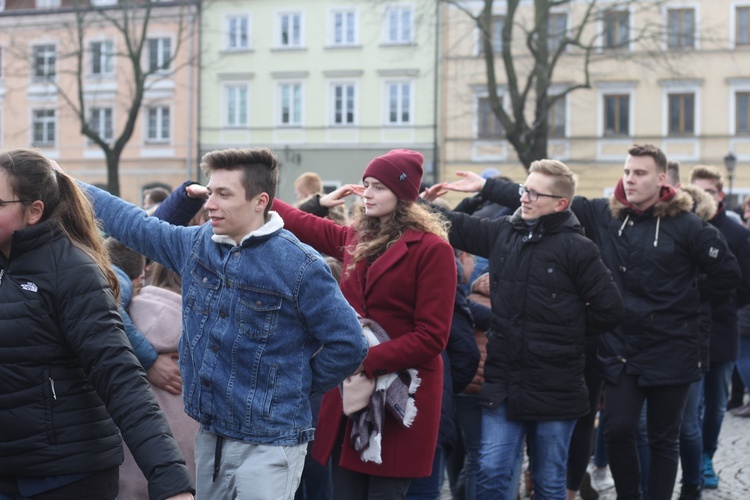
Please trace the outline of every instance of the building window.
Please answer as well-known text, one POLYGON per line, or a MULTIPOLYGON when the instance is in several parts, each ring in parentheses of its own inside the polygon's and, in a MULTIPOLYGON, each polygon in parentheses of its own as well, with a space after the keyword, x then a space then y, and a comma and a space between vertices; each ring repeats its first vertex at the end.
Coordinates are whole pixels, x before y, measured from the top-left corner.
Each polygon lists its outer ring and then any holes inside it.
POLYGON ((171 39, 165 37, 163 38, 151 38, 147 39, 148 53, 148 71, 152 72, 169 70, 171 65, 171 39))
POLYGON ((39 146, 52 146, 55 142, 55 110, 33 110, 33 144, 39 146))
POLYGON ((40 80, 54 77, 56 72, 55 68, 56 64, 56 52, 55 45, 51 44, 46 44, 44 45, 38 45, 33 47, 33 53, 34 79, 40 80))
POLYGON ((113 137, 112 108, 107 108, 95 107, 90 109, 90 114, 89 127, 105 142, 111 141, 113 137))
POLYGON ((280 121, 281 125, 292 126, 300 126, 302 123, 302 87, 301 83, 286 83, 280 85, 280 121))
POLYGON ((227 48, 230 50, 245 50, 249 48, 249 44, 250 36, 249 31, 250 29, 249 16, 245 15, 238 16, 230 16, 228 19, 228 43, 227 48))
POLYGON ((668 131, 669 135, 690 135, 694 134, 695 128, 695 94, 691 93, 677 93, 668 95, 668 131))
POLYGON ((500 121, 493 111, 490 104, 490 99, 487 97, 480 97, 478 100, 477 119, 478 117, 477 130, 478 139, 501 139, 504 135, 504 130, 500 121))
POLYGON ((332 85, 333 115, 333 123, 336 125, 355 125, 356 86, 352 83, 339 83, 332 85))
POLYGON ((387 43, 398 44, 411 43, 413 39, 413 15, 411 6, 390 6, 386 12, 386 39, 387 43))
POLYGON ((604 47, 608 49, 627 48, 629 41, 629 12, 622 10, 609 10, 604 13, 604 47))
POLYGON ((300 13, 284 13, 279 16, 279 46, 284 47, 293 48, 302 46, 302 17, 300 13))
POLYGON ((750 45, 750 6, 736 7, 736 32, 735 41, 736 45, 750 45))
POLYGON ((243 84, 237 85, 227 85, 225 88, 226 108, 226 117, 225 122, 228 127, 240 127, 248 125, 248 86, 243 84))
POLYGON ((736 133, 739 134, 746 135, 750 134, 750 92, 736 92, 736 133))
POLYGON ((333 25, 332 41, 333 45, 342 46, 353 45, 357 43, 357 36, 356 23, 357 25, 356 12, 353 10, 344 10, 342 11, 334 11, 332 14, 332 27, 333 25))
POLYGON ((170 109, 166 106, 147 107, 147 140, 150 142, 165 142, 169 140, 170 136, 170 109))
POLYGON ((36 9, 48 9, 59 8, 61 5, 61 0, 36 0, 35 5, 36 9))
POLYGON ((604 136, 626 136, 630 135, 630 119, 629 114, 630 96, 626 94, 621 94, 617 95, 606 95, 603 97, 604 101, 604 136))
POLYGON ((112 41, 96 41, 90 43, 91 65, 91 73, 94 75, 108 75, 113 73, 114 69, 114 50, 112 41))
POLYGON ((567 14, 563 13, 553 13, 549 15, 548 36, 548 48, 549 52, 556 52, 559 48, 566 34, 567 28, 567 14))
POLYGON ((669 48, 693 48, 695 45, 695 13, 694 9, 668 9, 668 25, 667 27, 668 39, 667 43, 669 48))
POLYGON ((387 84, 387 123, 394 125, 404 125, 411 124, 412 120, 411 104, 412 102, 412 82, 394 82, 387 84))
POLYGON ((561 97, 554 102, 548 112, 548 137, 553 138, 562 138, 566 137, 566 97, 561 97))
MULTIPOLYGON (((491 19, 491 34, 490 32, 493 53, 497 54, 502 51, 502 33, 505 21, 505 16, 497 15, 493 15, 491 19)), ((480 35, 478 55, 484 55, 484 42, 482 37, 480 35)))

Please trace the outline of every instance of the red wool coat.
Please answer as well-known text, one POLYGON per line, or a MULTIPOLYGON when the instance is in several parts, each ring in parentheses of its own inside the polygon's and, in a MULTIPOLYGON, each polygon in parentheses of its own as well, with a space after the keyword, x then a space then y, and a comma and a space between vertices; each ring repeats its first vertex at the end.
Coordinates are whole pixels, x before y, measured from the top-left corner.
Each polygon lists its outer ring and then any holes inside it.
MULTIPOLYGON (((356 312, 381 324, 392 340, 371 348, 363 364, 367 375, 371 377, 416 367, 422 382, 414 397, 418 413, 411 427, 405 428, 387 412, 382 433, 382 464, 363 462, 346 437, 344 441, 340 467, 369 475, 412 478, 430 476, 437 441, 442 397, 443 371, 441 355, 449 336, 456 285, 455 259, 452 247, 434 234, 409 231, 368 267, 365 261, 358 262, 357 268, 342 277, 341 290, 356 312)), ((342 260, 345 272, 351 261, 351 256, 343 249, 356 243, 358 234, 350 227, 343 227, 329 220, 308 215, 276 199, 273 207, 283 218, 285 226, 301 240, 319 251, 342 260)), ((346 436, 350 436, 351 422, 344 416, 339 389, 335 388, 324 395, 311 456, 323 464, 331 455, 341 426, 346 423, 346 436)))

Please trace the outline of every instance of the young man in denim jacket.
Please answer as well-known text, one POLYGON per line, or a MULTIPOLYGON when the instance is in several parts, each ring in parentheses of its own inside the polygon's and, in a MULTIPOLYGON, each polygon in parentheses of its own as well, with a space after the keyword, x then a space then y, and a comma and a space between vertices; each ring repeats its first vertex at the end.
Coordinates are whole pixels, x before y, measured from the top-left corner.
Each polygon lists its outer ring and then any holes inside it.
POLYGON ((206 204, 211 223, 198 227, 177 227, 145 215, 142 210, 91 186, 87 186, 98 217, 103 221, 106 231, 127 245, 182 275, 183 315, 183 336, 180 342, 180 364, 186 413, 202 424, 196 440, 197 498, 292 499, 302 471, 307 442, 314 438, 308 396, 331 389, 356 370, 367 354, 367 345, 354 311, 346 302, 322 257, 285 230, 278 214, 269 211, 277 185, 278 163, 270 149, 235 149, 208 153, 203 159, 202 167, 210 179, 206 204))

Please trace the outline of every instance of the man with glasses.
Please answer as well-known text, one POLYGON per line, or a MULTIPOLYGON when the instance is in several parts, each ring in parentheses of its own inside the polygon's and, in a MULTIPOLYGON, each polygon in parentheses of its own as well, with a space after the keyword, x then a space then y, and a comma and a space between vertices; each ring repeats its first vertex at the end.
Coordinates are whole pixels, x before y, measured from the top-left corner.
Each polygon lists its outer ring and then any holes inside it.
MULTIPOLYGON (((662 150, 649 144, 631 146, 624 164, 623 174, 611 197, 590 200, 580 197, 573 199, 571 208, 592 240, 599 246, 604 262, 611 271, 624 300, 626 313, 625 319, 620 325, 600 337, 598 356, 605 378, 606 416, 604 422, 607 447, 618 498, 641 498, 641 475, 636 443, 636 436, 642 405, 647 401, 650 460, 648 476, 649 498, 671 499, 676 477, 679 448, 679 431, 690 385, 701 377, 700 346, 700 303, 727 296, 740 282, 740 271, 736 260, 718 231, 691 212, 693 202, 689 194, 675 189, 667 183, 667 159, 662 150)), ((516 186, 463 173, 465 178, 446 187, 462 191, 480 191, 486 198, 509 206, 518 205, 516 186)))
MULTIPOLYGON (((600 258, 596 245, 585 237, 576 216, 568 209, 575 192, 577 178, 563 163, 553 160, 540 160, 532 164, 526 183, 517 187, 521 207, 512 215, 493 220, 478 218, 455 212, 446 213, 451 220, 450 241, 454 247, 489 259, 492 315, 484 374, 485 380, 480 389, 480 401, 483 406, 477 499, 515 498, 514 470, 524 445, 524 437, 528 437, 535 495, 541 498, 565 498, 568 445, 577 419, 589 412, 588 394, 584 380, 584 355, 586 336, 610 330, 622 320, 624 312, 622 300, 610 273, 600 258)), ((427 190, 425 198, 433 198, 446 186, 442 184, 427 190)))

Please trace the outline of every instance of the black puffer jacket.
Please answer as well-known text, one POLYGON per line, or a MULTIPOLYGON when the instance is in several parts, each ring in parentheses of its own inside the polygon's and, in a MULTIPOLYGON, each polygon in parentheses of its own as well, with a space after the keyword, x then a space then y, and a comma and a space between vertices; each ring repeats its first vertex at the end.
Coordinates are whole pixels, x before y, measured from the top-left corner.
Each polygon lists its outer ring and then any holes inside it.
POLYGON ((578 418, 588 412, 588 394, 583 375, 585 363, 584 353, 586 336, 612 329, 624 316, 622 300, 609 272, 601 260, 596 246, 584 236, 576 218, 569 210, 543 216, 531 227, 517 213, 495 220, 481 219, 458 213, 449 213, 452 223, 450 241, 455 247, 489 259, 490 264, 492 317, 484 376, 480 396, 484 404, 493 407, 507 399, 508 416, 513 419, 554 420, 578 418))
POLYGON ((119 465, 124 459, 117 425, 149 482, 149 497, 159 499, 192 490, 190 477, 179 449, 172 438, 166 421, 150 393, 145 376, 127 341, 113 295, 103 274, 86 254, 72 245, 65 235, 50 221, 14 232, 9 260, 0 253, 0 477, 38 477, 99 471, 119 465))
MULTIPOLYGON (((663 197, 655 206, 639 215, 622 203, 623 196, 589 200, 581 197, 574 198, 571 209, 577 216, 589 237, 599 246, 602 256, 621 292, 626 308, 625 320, 612 332, 601 336, 599 356, 606 379, 614 384, 626 367, 628 374, 638 375, 640 384, 646 386, 683 384, 697 380, 701 377, 699 309, 700 302, 727 295, 740 283, 740 270, 736 260, 717 230, 691 212, 692 200, 687 193, 679 192, 663 197)), ((518 205, 517 185, 488 178, 482 193, 484 197, 509 206, 518 205)), ((664 187, 665 194, 671 189, 664 187)))

